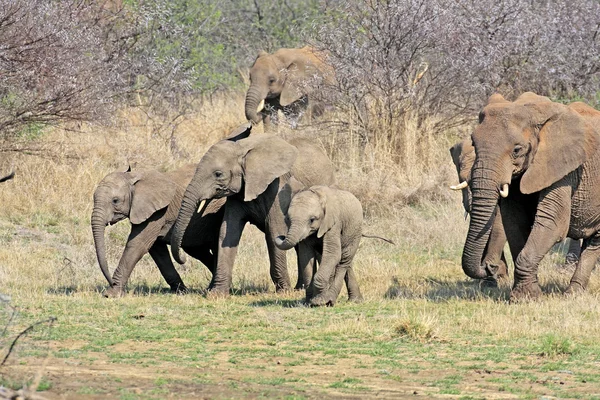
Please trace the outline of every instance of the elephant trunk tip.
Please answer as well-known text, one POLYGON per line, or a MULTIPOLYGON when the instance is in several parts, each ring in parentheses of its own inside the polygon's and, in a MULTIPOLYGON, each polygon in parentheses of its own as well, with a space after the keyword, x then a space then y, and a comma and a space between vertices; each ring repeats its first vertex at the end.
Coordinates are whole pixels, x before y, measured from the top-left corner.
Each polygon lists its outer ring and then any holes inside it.
POLYGON ((279 249, 284 250, 288 250, 295 246, 292 245, 287 237, 283 235, 282 235, 275 237, 275 244, 279 249))

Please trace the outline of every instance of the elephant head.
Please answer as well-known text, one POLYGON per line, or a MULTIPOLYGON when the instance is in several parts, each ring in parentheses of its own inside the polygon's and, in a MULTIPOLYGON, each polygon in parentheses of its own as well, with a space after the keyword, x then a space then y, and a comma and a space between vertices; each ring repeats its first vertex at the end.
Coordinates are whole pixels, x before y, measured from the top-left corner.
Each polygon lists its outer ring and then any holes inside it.
POLYGON ((479 124, 472 135, 472 139, 476 154, 475 162, 471 174, 470 186, 472 193, 472 204, 470 224, 462 258, 462 266, 465 273, 472 278, 480 279, 489 276, 486 266, 481 266, 482 255, 490 233, 497 204, 500 196, 507 197, 511 193, 533 194, 548 187, 579 167, 596 151, 599 145, 592 128, 576 109, 581 105, 575 104, 568 106, 552 102, 547 98, 528 92, 523 94, 513 102, 508 101, 498 94, 492 95, 479 116, 479 124))
POLYGON ((469 213, 471 209, 471 195, 470 190, 468 187, 468 183, 471 177, 471 170, 475 161, 475 150, 473 146, 471 138, 469 138, 457 143, 449 149, 454 164, 456 168, 460 184, 449 187, 454 190, 462 190, 463 205, 465 212, 469 213))
POLYGON ((287 212, 288 231, 286 236, 279 236, 274 240, 277 247, 283 250, 288 250, 296 246, 299 242, 316 233, 318 238, 322 238, 324 234, 332 228, 335 223, 335 217, 333 212, 327 212, 327 197, 323 186, 314 186, 309 189, 300 191, 293 197, 287 212))
POLYGON ((94 193, 94 205, 91 218, 91 222, 97 257, 101 271, 111 286, 113 283, 108 268, 105 246, 104 235, 105 227, 116 223, 129 217, 131 224, 142 224, 156 212, 168 206, 176 192, 176 184, 159 172, 150 170, 133 172, 129 169, 125 172, 115 172, 108 175, 99 183, 94 193))
POLYGON ((248 120, 257 123, 261 120, 257 110, 260 103, 266 99, 278 98, 280 106, 286 106, 305 96, 314 85, 308 81, 322 75, 325 66, 316 55, 314 49, 307 47, 300 49, 281 49, 272 54, 261 51, 258 55, 249 73, 250 79, 250 87, 247 92, 245 103, 245 115, 248 120))
POLYGON ((249 136, 252 126, 248 124, 243 126, 227 138, 213 145, 200 160, 193 177, 185 192, 177 219, 174 225, 171 240, 171 249, 174 259, 180 263, 185 263, 185 258, 180 248, 184 233, 191 219, 201 202, 233 195, 240 194, 245 202, 253 201, 264 192, 271 183, 279 177, 290 172, 298 154, 298 149, 279 137, 268 135, 249 136))

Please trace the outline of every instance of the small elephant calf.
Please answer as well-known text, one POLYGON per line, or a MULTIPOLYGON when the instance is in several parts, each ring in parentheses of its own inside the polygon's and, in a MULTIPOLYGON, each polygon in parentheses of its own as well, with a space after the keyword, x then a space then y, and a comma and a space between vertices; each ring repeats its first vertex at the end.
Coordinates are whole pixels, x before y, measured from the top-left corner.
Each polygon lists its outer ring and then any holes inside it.
MULTIPOLYGON (((94 205, 91 220, 93 234, 97 257, 101 270, 110 285, 105 293, 105 297, 117 297, 123 295, 126 284, 137 262, 148 252, 152 258, 173 292, 185 292, 186 288, 174 266, 167 245, 170 241, 171 229, 176 219, 185 190, 195 172, 195 165, 190 164, 175 171, 163 173, 153 170, 115 172, 108 175, 99 183, 94 193, 94 205), (109 273, 104 240, 105 227, 127 218, 131 221, 131 231, 118 266, 111 277, 109 273)), ((186 252, 206 265, 213 274, 216 267, 216 256, 219 231, 224 211, 223 206, 226 199, 218 199, 210 202, 199 212, 195 212, 183 239, 182 247, 186 252)))
POLYGON ((309 273, 314 272, 316 260, 319 265, 306 292, 306 301, 313 306, 335 305, 345 279, 350 301, 362 301, 362 296, 352 266, 352 262, 358 248, 362 235, 363 211, 360 202, 352 193, 326 186, 313 186, 294 194, 286 215, 289 229, 287 235, 276 237, 276 244, 280 249, 287 250, 297 246, 303 269, 309 273))

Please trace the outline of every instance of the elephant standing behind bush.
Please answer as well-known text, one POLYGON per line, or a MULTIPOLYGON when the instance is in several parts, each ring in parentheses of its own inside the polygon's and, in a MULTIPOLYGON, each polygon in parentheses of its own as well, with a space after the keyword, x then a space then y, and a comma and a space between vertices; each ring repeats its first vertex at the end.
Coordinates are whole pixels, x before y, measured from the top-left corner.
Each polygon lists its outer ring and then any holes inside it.
MULTIPOLYGON (((290 289, 290 281, 287 269, 286 253, 275 246, 274 239, 286 230, 284 215, 291 199, 290 191, 284 190, 289 179, 293 177, 307 187, 316 184, 335 184, 333 165, 322 149, 306 140, 293 139, 288 142, 275 135, 250 135, 251 125, 246 124, 226 138, 212 146, 200 160, 193 178, 187 187, 172 235, 171 248, 175 260, 181 263, 185 262, 185 257, 180 251, 183 235, 189 225, 192 215, 203 201, 227 197, 219 238, 217 267, 209 288, 213 293, 228 294, 232 284, 232 272, 242 232, 248 221, 264 232, 269 255, 271 277, 278 291, 290 289)), ((300 272, 297 288, 303 288, 310 283, 303 280, 300 272)))
POLYGON ((352 267, 352 263, 362 236, 363 210, 360 202, 352 193, 325 186, 314 186, 294 194, 287 212, 287 217, 289 228, 286 234, 276 238, 276 245, 283 250, 288 250, 300 244, 312 250, 305 267, 313 269, 316 261, 319 266, 306 292, 306 301, 312 305, 335 305, 345 279, 350 301, 362 301, 362 296, 352 267))
POLYGON ((513 102, 506 101, 500 94, 493 95, 479 115, 479 123, 472 136, 476 157, 471 176, 472 206, 470 223, 462 258, 463 269, 468 276, 479 279, 488 277, 489 273, 481 263, 486 243, 491 231, 492 219, 499 203, 505 230, 511 251, 515 258, 515 278, 510 300, 535 297, 541 294, 537 274, 539 263, 552 246, 565 238, 584 239, 583 250, 567 291, 571 294, 587 288, 591 272, 600 253, 600 119, 600 112, 583 103, 577 102, 567 106, 529 92, 523 94, 513 102))
POLYGON ((316 104, 311 104, 310 96, 324 83, 330 83, 333 79, 333 69, 323 61, 323 55, 310 47, 305 47, 298 49, 290 49, 282 48, 271 54, 261 51, 250 70, 250 79, 251 83, 246 95, 245 106, 245 114, 247 119, 257 125, 262 119, 267 132, 271 123, 278 124, 278 111, 282 111, 291 120, 293 125, 297 123, 297 119, 311 106, 311 113, 316 115, 323 112, 316 104), (258 106, 264 99, 264 107, 259 113, 258 106))
MULTIPOLYGON (((174 267, 167 246, 170 241, 170 232, 177 215, 185 189, 195 172, 195 165, 188 165, 176 171, 163 173, 153 170, 141 170, 133 172, 115 172, 108 175, 99 183, 94 194, 94 205, 91 221, 97 257, 102 272, 111 286, 104 294, 108 297, 116 297, 124 294, 125 286, 135 266, 145 253, 149 253, 173 292, 184 292, 186 287, 174 267), (131 219, 131 231, 118 266, 111 277, 109 273, 104 238, 105 227, 127 218, 131 219)), ((213 274, 215 267, 219 228, 222 220, 224 200, 214 200, 200 213, 194 212, 188 230, 184 236, 182 246, 188 253, 202 262, 213 274)))

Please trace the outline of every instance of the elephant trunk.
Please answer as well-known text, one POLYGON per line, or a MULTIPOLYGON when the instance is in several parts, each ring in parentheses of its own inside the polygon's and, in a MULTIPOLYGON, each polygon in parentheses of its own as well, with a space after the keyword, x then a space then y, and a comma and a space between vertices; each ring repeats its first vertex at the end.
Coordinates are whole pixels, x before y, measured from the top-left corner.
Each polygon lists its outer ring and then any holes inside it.
POLYGON ((279 236, 275 238, 275 243, 278 248, 282 250, 289 250, 293 248, 301 241, 306 238, 308 232, 301 228, 298 227, 301 225, 292 224, 290 228, 289 228, 287 236, 279 236))
POLYGON ((113 281, 109 273, 106 255, 105 239, 104 236, 107 219, 100 207, 95 206, 92 214, 91 221, 93 235, 97 258, 99 265, 104 276, 111 286, 113 285, 113 281))
POLYGON ((484 279, 491 275, 482 264, 482 259, 491 231, 497 207, 499 195, 498 186, 495 180, 488 178, 488 173, 482 167, 474 169, 471 183, 472 197, 470 221, 469 228, 463 251, 462 260, 462 268, 466 275, 474 279, 484 279))
POLYGON ((185 254, 180 250, 185 232, 199 204, 198 187, 193 179, 186 189, 176 221, 172 229, 171 238, 171 252, 174 259, 180 264, 184 264, 186 260, 185 254))
POLYGON ((256 85, 251 85, 246 95, 245 104, 245 115, 248 120, 256 124, 260 122, 261 118, 257 111, 258 106, 261 101, 265 99, 266 95, 262 95, 260 88, 256 85))

